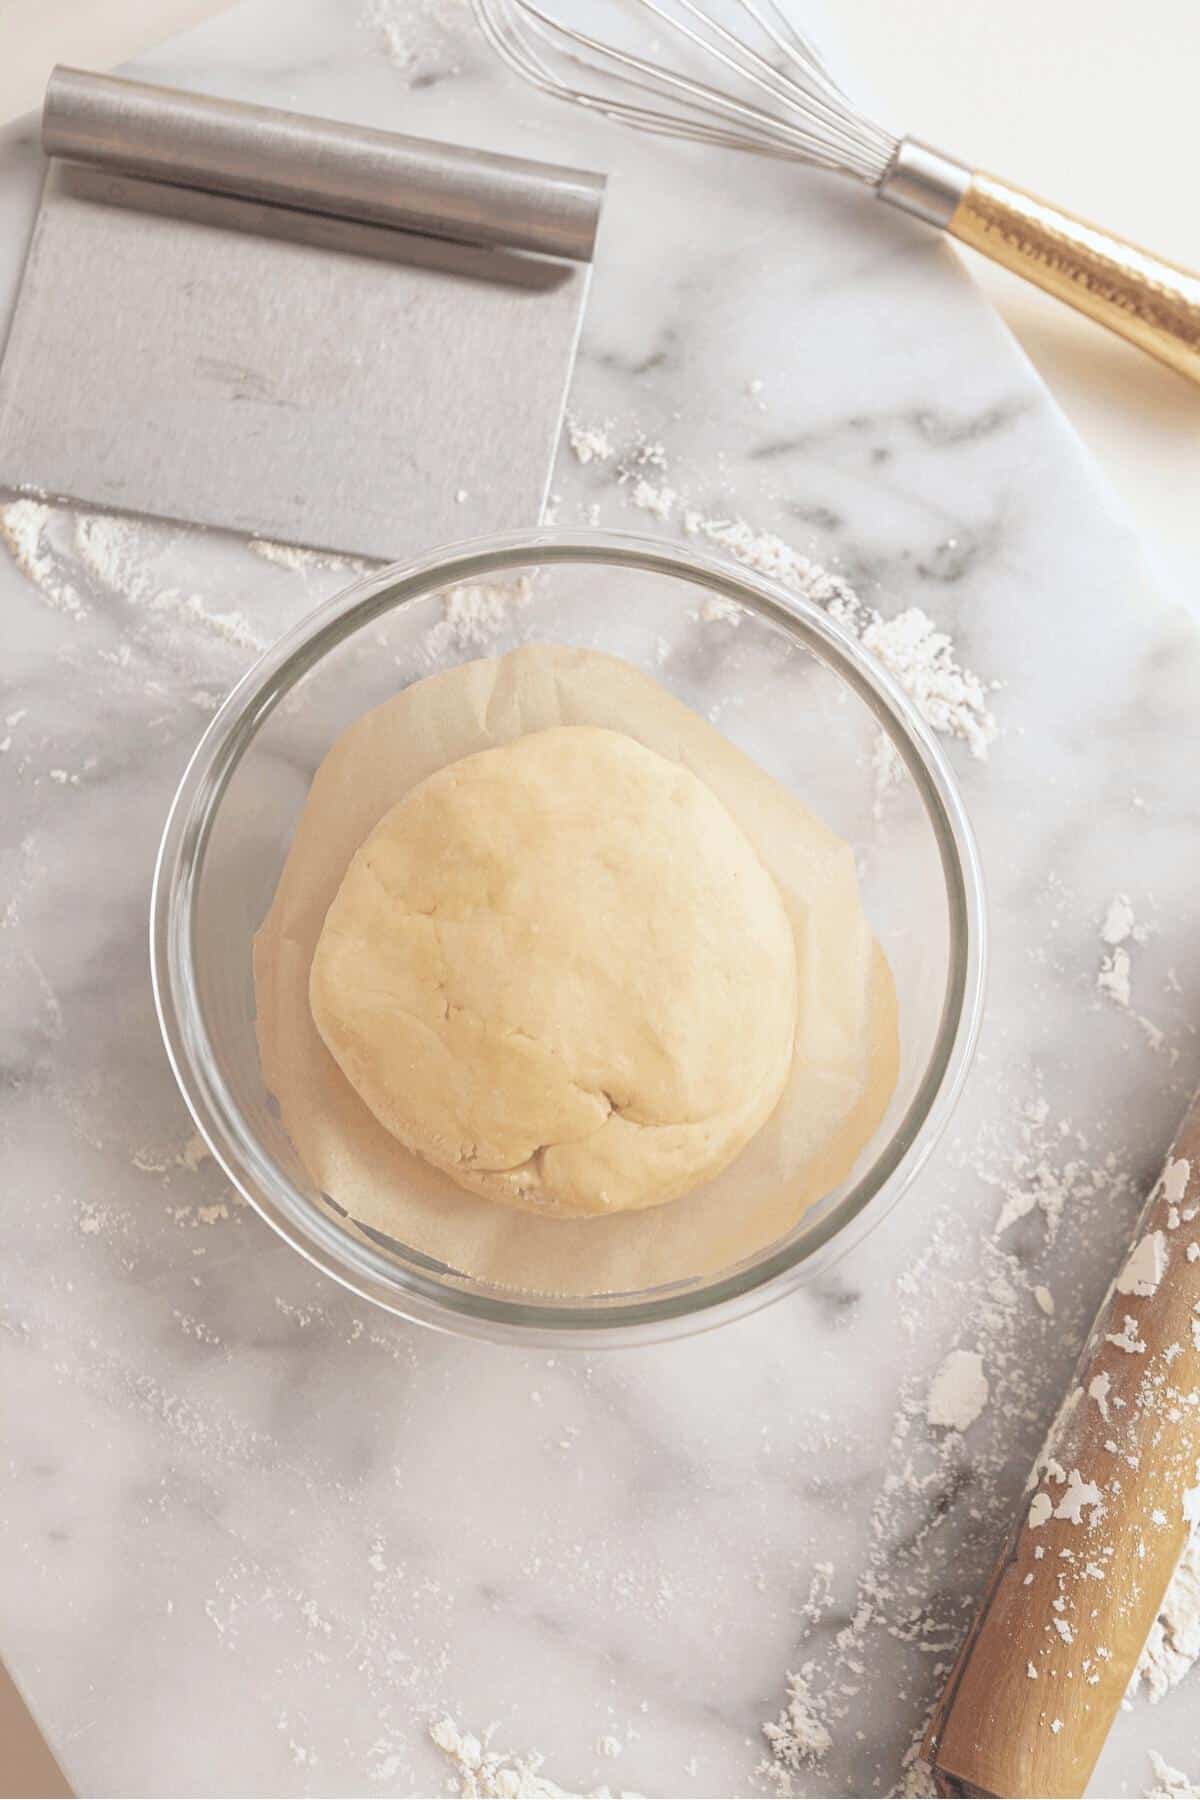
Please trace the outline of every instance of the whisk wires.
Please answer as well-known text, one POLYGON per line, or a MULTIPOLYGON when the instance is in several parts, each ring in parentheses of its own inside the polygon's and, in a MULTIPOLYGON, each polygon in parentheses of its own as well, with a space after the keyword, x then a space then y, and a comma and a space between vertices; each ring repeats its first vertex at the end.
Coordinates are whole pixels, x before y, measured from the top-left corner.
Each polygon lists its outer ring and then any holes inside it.
POLYGON ((472 0, 484 34, 511 68, 542 91, 646 132, 802 162, 853 176, 868 185, 878 185, 892 159, 898 139, 860 114, 829 73, 814 47, 795 27, 777 0, 727 0, 720 10, 741 28, 731 30, 713 5, 697 0, 627 0, 681 43, 681 58, 715 65, 730 88, 604 40, 545 11, 537 0, 472 0))

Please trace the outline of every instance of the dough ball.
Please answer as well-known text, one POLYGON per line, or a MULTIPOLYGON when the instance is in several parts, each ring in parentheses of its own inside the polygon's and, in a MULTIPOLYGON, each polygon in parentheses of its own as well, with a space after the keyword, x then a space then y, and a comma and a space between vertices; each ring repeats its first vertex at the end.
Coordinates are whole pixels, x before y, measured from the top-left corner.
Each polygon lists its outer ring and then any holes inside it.
POLYGON ((321 1038, 365 1104, 395 1138, 477 1193, 527 1211, 576 1217, 661 1205, 720 1172, 769 1118, 789 1076, 796 1020, 797 974, 794 936, 776 885, 725 808, 694 774, 619 732, 583 725, 542 730, 456 761, 419 784, 383 818, 354 857, 325 919, 310 970, 309 1003, 321 1038))

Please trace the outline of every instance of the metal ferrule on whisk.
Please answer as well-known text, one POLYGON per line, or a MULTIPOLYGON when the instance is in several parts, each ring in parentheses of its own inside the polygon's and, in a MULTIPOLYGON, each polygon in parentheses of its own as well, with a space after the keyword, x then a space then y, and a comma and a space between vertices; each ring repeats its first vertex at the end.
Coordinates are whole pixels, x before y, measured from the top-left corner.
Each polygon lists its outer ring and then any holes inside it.
POLYGON ((876 190, 880 199, 939 228, 948 226, 971 182, 971 169, 915 138, 905 137, 900 143, 876 190))

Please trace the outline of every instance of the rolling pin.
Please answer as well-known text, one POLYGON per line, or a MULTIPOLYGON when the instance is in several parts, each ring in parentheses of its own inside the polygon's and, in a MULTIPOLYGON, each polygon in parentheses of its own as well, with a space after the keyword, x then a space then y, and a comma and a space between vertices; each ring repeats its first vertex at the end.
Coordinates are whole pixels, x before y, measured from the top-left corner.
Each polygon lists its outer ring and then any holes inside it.
POLYGON ((939 1794, 955 1796, 1076 1796, 1083 1793, 1200 1510, 1200 1093, 1193 1100, 1140 1218, 1129 1255, 1109 1290, 1081 1354, 1070 1388, 1031 1474, 1018 1521, 996 1568, 931 1719, 923 1750, 939 1794))

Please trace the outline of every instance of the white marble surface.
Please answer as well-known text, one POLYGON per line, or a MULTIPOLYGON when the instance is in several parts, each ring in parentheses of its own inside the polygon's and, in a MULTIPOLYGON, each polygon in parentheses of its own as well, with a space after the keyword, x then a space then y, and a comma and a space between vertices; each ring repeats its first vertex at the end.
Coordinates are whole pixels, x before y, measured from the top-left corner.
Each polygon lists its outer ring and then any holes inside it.
MULTIPOLYGON (((150 526, 142 539, 149 582, 105 586, 80 564, 67 515, 53 523, 54 571, 40 590, 2 559, 4 733, 1 1140, 6 1181, 0 1259, 3 1651, 80 1791, 129 1793, 437 1793, 447 1773, 425 1733, 441 1710, 517 1749, 540 1746, 556 1780, 664 1795, 756 1792, 761 1723, 781 1706, 786 1671, 809 1659, 835 1743, 798 1792, 887 1792, 979 1585, 1137 1202, 1198 1071, 1199 908, 1191 873, 1200 642, 1153 590, 1136 542, 1025 363, 943 246, 849 194, 790 172, 637 143, 536 100, 496 73, 457 3, 388 8, 413 59, 399 68, 356 4, 324 0, 298 15, 253 0, 138 63, 151 78, 608 168, 614 177, 572 406, 581 417, 665 441, 672 483, 705 511, 736 511, 841 568, 885 612, 917 602, 952 630, 966 660, 991 679, 1003 734, 989 765, 959 764, 989 874, 994 933, 991 1003, 981 1056, 950 1140, 907 1203, 818 1288, 747 1323, 679 1346, 582 1358, 454 1343, 368 1312, 325 1284, 227 1195, 213 1164, 179 1161, 190 1133, 156 1038, 144 952, 146 897, 161 815, 210 705, 263 640, 338 579, 268 567, 236 543, 150 526), (998 1188, 1019 1156, 1102 1167, 1110 1152, 1129 1184, 1068 1201, 1054 1242, 1038 1210, 995 1243, 998 1188), (1134 1005, 1166 1034, 1157 1051, 1133 1018, 1098 1002, 1099 918, 1118 888, 1154 930, 1134 951, 1134 1005), (984 1348, 994 1402, 963 1439, 927 1431, 919 1404, 948 1349, 984 1348), (155 601, 169 585, 251 625, 230 632, 155 601), (847 1662, 834 1637, 866 1599, 875 1610, 847 1662), (815 1623, 806 1602, 817 1564, 831 1563, 830 1603, 815 1623), (1035 1282, 1055 1295, 1053 1323, 1033 1303, 1035 1282)), ((1140 1793, 1150 1745, 1196 1773, 1195 1693, 1185 1683, 1168 1702, 1121 1716, 1094 1791, 1140 1793)), ((560 517, 661 529, 610 475, 563 452, 560 517)), ((11 285, 37 176, 31 147, 16 142, 0 167, 5 277, 11 285)))

